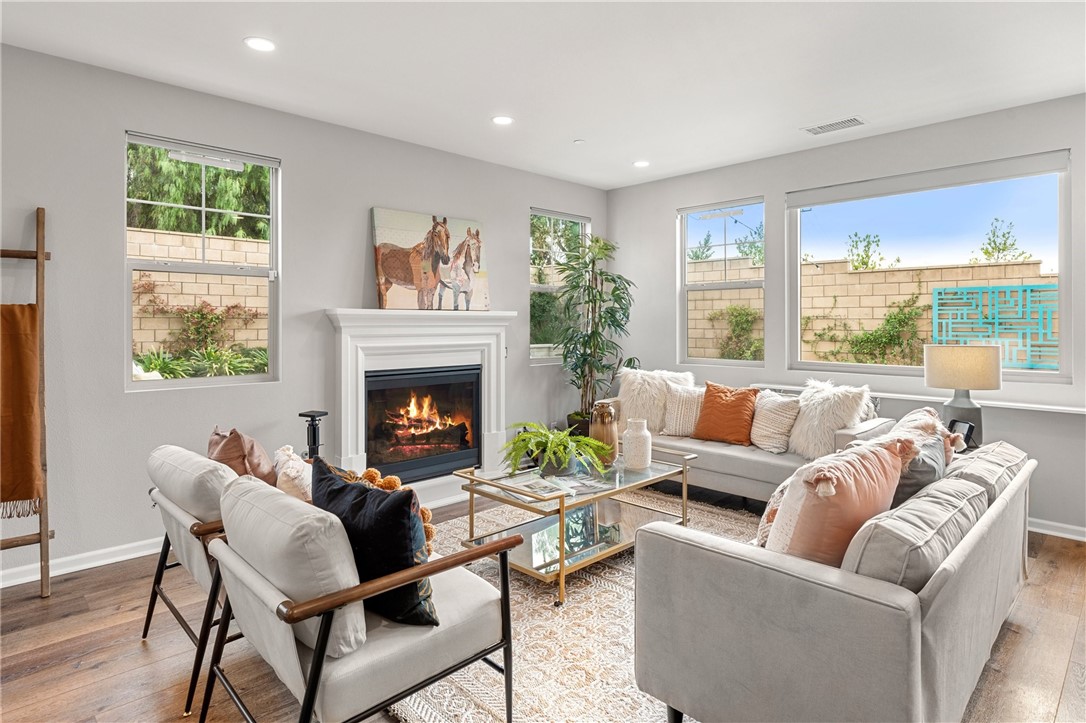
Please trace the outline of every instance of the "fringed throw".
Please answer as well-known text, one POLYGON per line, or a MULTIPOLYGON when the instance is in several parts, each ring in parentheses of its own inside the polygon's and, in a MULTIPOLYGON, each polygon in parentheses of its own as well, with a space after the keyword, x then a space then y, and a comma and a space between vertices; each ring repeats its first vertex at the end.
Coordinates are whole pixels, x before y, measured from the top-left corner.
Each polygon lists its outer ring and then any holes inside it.
POLYGON ((0 344, 0 448, 0 518, 24 517, 39 513, 43 491, 43 472, 41 462, 41 411, 39 407, 39 351, 37 305, 0 304, 0 329, 2 333, 0 344))

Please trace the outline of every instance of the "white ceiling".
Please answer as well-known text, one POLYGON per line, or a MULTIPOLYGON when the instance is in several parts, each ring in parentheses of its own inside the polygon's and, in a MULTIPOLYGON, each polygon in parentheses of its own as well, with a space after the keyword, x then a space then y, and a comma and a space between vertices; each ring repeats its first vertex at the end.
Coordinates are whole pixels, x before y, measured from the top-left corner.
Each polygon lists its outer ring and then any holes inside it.
POLYGON ((1086 5, 1082 3, 352 3, 2 3, 2 42, 46 53, 604 189, 628 185, 1086 91, 1086 5), (859 115, 870 125, 814 138, 799 128, 859 115), (279 48, 268 55, 249 50, 241 41, 252 34, 274 39, 279 48), (489 122, 497 114, 513 115, 517 123, 504 129, 489 122), (631 166, 639 158, 652 162, 646 169, 631 166))

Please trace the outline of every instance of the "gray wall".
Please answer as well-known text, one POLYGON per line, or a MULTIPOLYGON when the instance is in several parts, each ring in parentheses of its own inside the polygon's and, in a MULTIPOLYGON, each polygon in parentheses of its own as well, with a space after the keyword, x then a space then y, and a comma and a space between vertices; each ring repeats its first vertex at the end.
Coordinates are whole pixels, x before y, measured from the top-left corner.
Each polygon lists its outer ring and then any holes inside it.
MULTIPOLYGON (((376 308, 369 209, 375 206, 440 213, 481 222, 493 309, 519 312, 509 334, 507 420, 559 418, 577 399, 556 367, 531 367, 528 361, 528 216, 531 205, 591 217, 597 233, 607 232, 605 192, 397 141, 5 46, 2 58, 3 245, 32 247, 34 207, 47 208, 47 241, 54 258, 48 265, 47 391, 50 495, 54 559, 114 548, 161 536, 161 523, 149 504, 145 460, 153 447, 168 442, 201 451, 214 424, 239 427, 273 450, 284 443, 304 447, 304 423, 296 413, 311 408, 334 409, 333 334, 323 310, 332 307, 376 308), (124 334, 130 303, 124 271, 124 146, 127 129, 280 158, 282 162, 282 382, 214 388, 124 393, 126 357, 124 334)), ((26 273, 3 263, 4 301, 32 301, 26 273)), ((3 552, 3 570, 37 562, 37 547, 3 552)), ((36 530, 36 519, 3 521, 4 537, 36 530)))
POLYGON ((1086 359, 1083 320, 1086 316, 1086 194, 1086 174, 1081 160, 1086 156, 1086 96, 1081 95, 727 167, 612 191, 608 197, 611 238, 621 246, 618 267, 639 285, 628 353, 639 355, 646 368, 681 368, 693 371, 698 379, 738 386, 755 382, 801 385, 808 376, 829 376, 839 383, 869 384, 874 392, 901 395, 901 399, 888 400, 885 409, 892 417, 923 404, 942 403, 950 394, 924 387, 921 379, 872 374, 816 373, 788 369, 786 350, 785 192, 1061 149, 1071 149, 1072 307, 1076 314, 1073 339, 1073 384, 1008 382, 1000 392, 976 392, 973 396, 985 406, 985 439, 1006 439, 1028 451, 1040 461, 1031 491, 1031 512, 1036 528, 1082 536, 1086 531, 1086 359), (678 329, 679 277, 676 209, 760 196, 765 198, 766 259, 766 364, 761 368, 700 364, 678 365, 681 334, 678 329))

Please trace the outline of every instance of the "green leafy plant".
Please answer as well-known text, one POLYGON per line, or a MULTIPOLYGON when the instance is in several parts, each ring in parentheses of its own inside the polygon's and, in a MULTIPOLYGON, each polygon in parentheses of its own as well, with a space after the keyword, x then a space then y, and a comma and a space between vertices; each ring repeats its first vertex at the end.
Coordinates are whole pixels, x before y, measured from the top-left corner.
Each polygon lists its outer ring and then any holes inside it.
MULTIPOLYGON (((1017 238, 1013 232, 1014 222, 1005 222, 997 217, 993 219, 992 223, 985 240, 980 249, 984 262, 992 263, 997 262, 1022 261, 1032 259, 1032 254, 1018 248, 1017 238)), ((974 257, 970 259, 970 263, 979 263, 980 259, 974 257)))
POLYGON ((580 390, 579 414, 588 417, 599 392, 613 381, 620 367, 638 365, 636 358, 625 359, 617 338, 628 334, 627 326, 633 301, 631 290, 636 285, 623 275, 605 270, 605 264, 613 258, 616 246, 602 237, 585 235, 575 239, 567 237, 563 242, 562 259, 557 265, 563 287, 558 293, 562 308, 562 327, 558 342, 562 348, 563 366, 569 374, 569 383, 580 390))
MULTIPOLYGON (((748 257, 751 261, 752 265, 759 266, 764 266, 765 262, 765 253, 764 222, 759 222, 758 225, 749 231, 746 236, 739 238, 736 243, 736 250, 740 257, 748 257)), ((733 219, 733 223, 741 223, 737 220, 733 219)))
POLYGON ((539 291, 531 291, 529 295, 530 307, 530 344, 556 344, 559 340, 565 324, 562 315, 562 308, 558 298, 554 292, 539 291))
MULTIPOLYGON (((882 242, 877 234, 866 234, 861 237, 858 233, 854 233, 849 236, 849 243, 846 252, 846 256, 852 271, 874 270, 882 267, 886 260, 879 250, 882 242)), ((892 268, 901 262, 898 256, 892 263, 888 264, 886 268, 892 268)))
POLYGON ((742 305, 730 305, 724 309, 711 311, 706 318, 712 323, 725 322, 728 328, 726 334, 718 340, 719 358, 737 360, 764 360, 764 339, 754 337, 754 326, 761 316, 757 309, 742 305))
POLYGON ((269 366, 268 348, 264 347, 242 347, 237 351, 250 361, 252 365, 251 373, 258 374, 267 373, 269 366))
POLYGON ((923 346, 927 340, 919 331, 918 321, 931 309, 931 304, 919 304, 920 294, 919 290, 904 301, 890 303, 884 319, 876 328, 869 330, 855 329, 845 320, 833 314, 837 301, 835 296, 833 309, 828 314, 804 316, 801 320, 802 335, 814 355, 822 361, 851 361, 867 364, 890 364, 920 367, 923 363, 923 346), (818 348, 823 344, 831 345, 829 349, 818 348), (815 325, 816 320, 822 322, 816 330, 815 325))
POLYGON ((532 422, 514 424, 510 429, 523 428, 520 432, 502 448, 504 459, 513 473, 517 472, 525 457, 536 461, 541 469, 547 468, 561 470, 568 468, 573 461, 593 468, 602 473, 606 468, 600 458, 611 454, 612 446, 589 437, 575 435, 573 427, 562 430, 552 430, 541 424, 532 422))
POLYGON ((687 258, 691 261, 701 261, 710 259, 714 254, 715 250, 711 247, 711 231, 706 231, 705 237, 700 241, 698 245, 687 250, 687 258))
POLYGON ((133 357, 134 361, 146 372, 158 372, 164 379, 188 378, 193 372, 192 364, 186 359, 182 357, 177 357, 161 349, 155 349, 133 357))
POLYGON ((253 362, 239 351, 214 347, 208 347, 203 349, 190 351, 187 356, 192 365, 194 376, 201 376, 205 377, 237 375, 253 373, 254 367, 253 362))

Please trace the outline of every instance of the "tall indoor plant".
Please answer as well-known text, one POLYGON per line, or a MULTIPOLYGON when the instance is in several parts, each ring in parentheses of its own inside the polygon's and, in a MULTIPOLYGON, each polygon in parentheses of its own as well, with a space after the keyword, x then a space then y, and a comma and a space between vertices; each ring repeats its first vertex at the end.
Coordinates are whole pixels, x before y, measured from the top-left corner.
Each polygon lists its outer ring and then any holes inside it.
POLYGON ((600 391, 612 383, 621 366, 637 366, 636 358, 625 359, 617 339, 628 334, 627 326, 633 301, 631 290, 635 285, 626 276, 606 270, 605 264, 613 259, 616 245, 601 237, 584 235, 578 238, 567 239, 562 246, 562 257, 556 265, 563 287, 559 293, 564 324, 557 343, 562 349, 562 362, 569 375, 569 383, 580 390, 580 406, 573 416, 587 419, 600 391))

